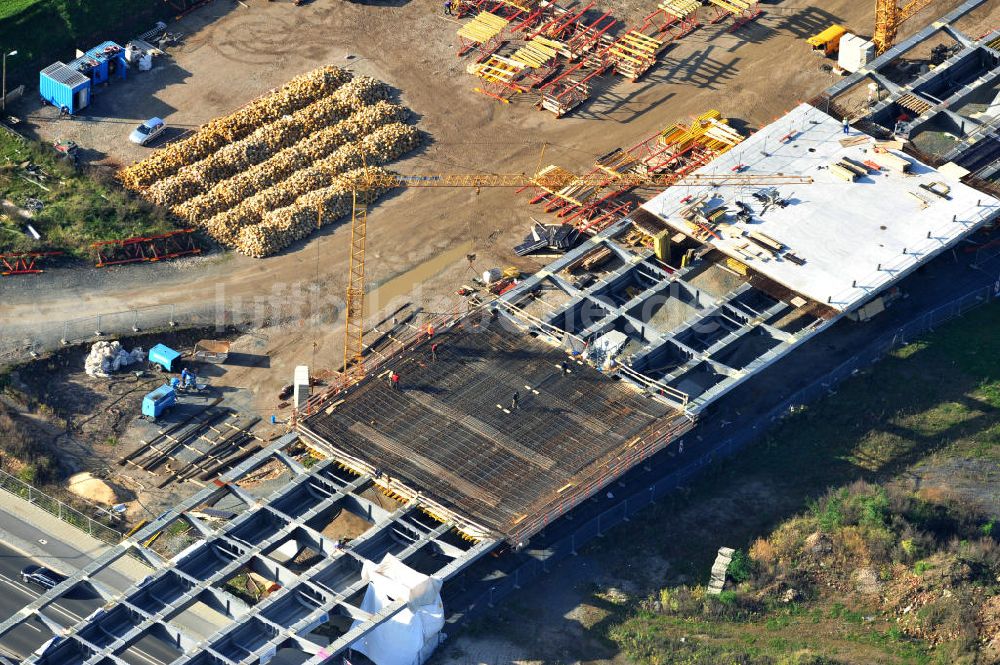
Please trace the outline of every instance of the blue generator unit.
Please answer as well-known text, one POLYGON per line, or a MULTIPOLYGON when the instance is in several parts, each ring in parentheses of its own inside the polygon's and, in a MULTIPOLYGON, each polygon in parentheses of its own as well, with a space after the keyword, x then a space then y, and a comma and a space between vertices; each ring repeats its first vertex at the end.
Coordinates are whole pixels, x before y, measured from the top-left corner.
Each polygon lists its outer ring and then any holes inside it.
POLYGON ((142 415, 148 419, 155 420, 176 403, 176 391, 169 385, 164 385, 145 395, 142 402, 142 415))
POLYGON ((150 364, 158 365, 168 372, 175 371, 174 363, 182 354, 161 343, 152 347, 148 353, 148 360, 150 364))

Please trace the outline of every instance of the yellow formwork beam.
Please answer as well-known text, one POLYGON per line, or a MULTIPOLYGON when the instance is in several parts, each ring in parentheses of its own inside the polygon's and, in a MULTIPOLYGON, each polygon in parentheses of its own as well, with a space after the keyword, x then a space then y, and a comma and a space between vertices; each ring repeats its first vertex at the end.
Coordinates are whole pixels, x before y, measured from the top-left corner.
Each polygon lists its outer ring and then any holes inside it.
POLYGON ((671 15, 679 19, 683 19, 697 11, 701 3, 697 0, 665 0, 658 5, 658 8, 671 15))
POLYGON ((506 28, 509 23, 507 20, 488 12, 481 12, 458 30, 457 34, 461 37, 473 42, 481 44, 489 41, 497 36, 506 28))
POLYGON ((558 51, 543 43, 532 40, 520 48, 511 55, 511 59, 523 64, 532 68, 537 68, 541 67, 556 57, 558 51))
POLYGON ((522 63, 500 56, 493 55, 486 62, 479 64, 471 64, 468 68, 469 73, 471 73, 490 82, 509 82, 520 73, 527 66, 522 63))
POLYGON ((709 0, 710 3, 730 13, 737 16, 750 9, 750 4, 741 0, 709 0))

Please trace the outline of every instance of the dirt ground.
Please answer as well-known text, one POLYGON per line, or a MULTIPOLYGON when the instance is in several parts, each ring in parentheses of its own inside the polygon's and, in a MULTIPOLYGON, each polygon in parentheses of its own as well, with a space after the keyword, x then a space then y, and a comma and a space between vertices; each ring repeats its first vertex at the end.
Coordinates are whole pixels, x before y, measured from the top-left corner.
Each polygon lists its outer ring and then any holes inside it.
MULTIPOLYGON (((39 137, 72 137, 88 150, 87 161, 117 166, 147 153, 122 139, 137 121, 157 114, 175 129, 190 129, 309 69, 328 62, 385 80, 401 91, 401 101, 416 112, 432 143, 393 168, 410 173, 470 171, 531 172, 543 161, 572 169, 588 169, 596 156, 633 143, 674 122, 716 107, 742 130, 760 126, 834 82, 822 59, 810 53, 804 39, 833 21, 862 26, 871 22, 872 7, 849 0, 826 3, 821 9, 799 0, 769 6, 761 19, 731 35, 726 24, 706 26, 669 47, 659 65, 637 84, 615 80, 608 90, 570 116, 558 120, 522 101, 502 106, 473 91, 475 80, 463 71, 468 61, 455 57, 457 21, 442 14, 437 1, 419 0, 388 6, 317 0, 300 8, 284 2, 218 0, 169 26, 184 39, 148 73, 139 73, 98 93, 86 119, 60 120, 28 99, 19 112, 39 137)), ((186 263, 186 267, 140 266, 107 276, 96 271, 45 274, 29 282, 0 283, 0 292, 15 322, 31 324, 162 303, 183 304, 256 298, 296 307, 305 319, 336 303, 344 289, 347 231, 342 225, 270 259, 256 260, 229 254, 186 263), (319 299, 293 294, 315 285, 323 296, 319 299)), ((369 232, 368 278, 375 289, 369 302, 371 318, 400 298, 422 304, 427 311, 455 311, 454 290, 484 268, 514 264, 530 271, 537 264, 513 258, 511 250, 540 211, 527 207, 525 197, 509 190, 411 190, 388 198, 373 210, 369 232), (471 252, 477 256, 471 268, 465 257, 471 252)), ((332 368, 342 357, 339 325, 262 330, 254 341, 270 360, 262 372, 247 371, 248 385, 258 386, 257 408, 264 414, 274 408, 273 394, 289 380, 295 364, 332 368)), ((629 3, 630 14, 641 15, 646 7, 629 3)))
MULTIPOLYGON (((727 25, 707 25, 668 48, 658 66, 636 84, 615 80, 603 94, 559 121, 522 100, 502 106, 473 91, 475 80, 464 72, 469 60, 455 57, 457 21, 442 14, 438 0, 397 0, 386 5, 320 0, 296 8, 289 2, 215 0, 169 27, 184 37, 149 73, 139 73, 100 92, 85 117, 62 121, 29 96, 14 111, 40 139, 71 138, 85 148, 84 161, 113 169, 149 154, 124 139, 137 122, 158 115, 172 128, 165 141, 229 111, 301 73, 327 62, 384 80, 400 90, 401 101, 418 114, 418 126, 431 136, 431 144, 391 168, 404 173, 473 172, 530 172, 549 162, 574 170, 588 169, 598 155, 634 143, 673 123, 716 107, 742 131, 758 128, 836 81, 827 61, 811 53, 804 39, 835 22, 870 33, 875 2, 832 0, 822 3, 795 0, 763 4, 764 17, 732 34, 727 25)), ((288 327, 263 326, 234 340, 234 350, 254 359, 212 379, 220 385, 249 388, 252 400, 248 406, 263 416, 279 413, 277 394, 299 364, 309 364, 314 373, 336 367, 342 358, 341 326, 325 320, 345 289, 348 230, 341 224, 266 260, 225 253, 173 264, 132 266, 113 271, 53 271, 30 279, 0 280, 0 296, 7 320, 40 327, 83 316, 159 304, 250 303, 296 311, 301 322, 288 327)), ((410 190, 389 197, 372 210, 368 235, 371 321, 405 301, 421 305, 427 312, 451 312, 460 306, 454 290, 485 268, 515 264, 528 271, 539 267, 534 261, 514 258, 511 251, 541 211, 527 206, 525 195, 506 190, 410 190)), ((601 608, 592 604, 592 585, 614 586, 619 576, 599 570, 607 564, 595 561, 552 576, 532 593, 551 600, 544 609, 511 604, 513 632, 529 623, 546 628, 530 642, 515 634, 506 639, 468 632, 435 662, 453 664, 553 661, 607 662, 608 646, 582 640, 584 628, 613 614, 614 595, 601 608)), ((1000 23, 997 3, 991 2, 958 24, 973 37, 1000 23)), ((959 4, 957 0, 936 0, 900 30, 903 37, 959 4)), ((85 406, 99 420, 125 418, 104 400, 85 406)), ((617 10, 637 18, 655 5, 615 0, 617 10)), ((650 568, 652 575, 665 574, 666 561, 650 568)))
MULTIPOLYGON (((118 501, 130 503, 127 519, 134 520, 153 516, 199 489, 197 482, 173 483, 163 488, 156 487, 165 476, 166 468, 160 468, 155 475, 131 466, 119 466, 118 461, 154 435, 163 424, 171 422, 171 416, 155 424, 139 419, 143 395, 165 382, 165 375, 147 371, 139 378, 132 373, 144 366, 129 366, 107 378, 90 377, 84 371, 84 361, 91 344, 80 344, 61 349, 38 360, 14 369, 9 376, 13 395, 5 398, 6 406, 32 427, 27 433, 37 445, 53 458, 59 478, 89 472, 108 481, 117 493, 118 501)), ((224 397, 223 405, 238 414, 252 412, 249 394, 238 385, 243 379, 229 380, 227 368, 186 362, 210 386, 209 394, 224 397)), ((216 334, 214 330, 186 330, 182 331, 135 335, 121 339, 124 349, 140 347, 147 350, 157 342, 188 353, 196 340, 216 334)), ((255 357, 233 352, 233 368, 258 361, 255 357)), ((274 431, 261 429, 261 436, 271 436, 274 431)), ((44 487, 57 493, 66 488, 44 487)), ((181 394, 181 402, 189 398, 181 394)))

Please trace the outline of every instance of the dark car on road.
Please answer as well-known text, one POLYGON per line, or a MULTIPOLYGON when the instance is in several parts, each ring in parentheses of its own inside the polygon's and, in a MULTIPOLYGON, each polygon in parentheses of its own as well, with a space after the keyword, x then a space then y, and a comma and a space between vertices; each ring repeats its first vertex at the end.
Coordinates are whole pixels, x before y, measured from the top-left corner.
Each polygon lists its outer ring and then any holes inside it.
POLYGON ((40 565, 29 565, 22 569, 20 577, 23 583, 33 583, 47 590, 52 588, 65 580, 64 576, 40 565))

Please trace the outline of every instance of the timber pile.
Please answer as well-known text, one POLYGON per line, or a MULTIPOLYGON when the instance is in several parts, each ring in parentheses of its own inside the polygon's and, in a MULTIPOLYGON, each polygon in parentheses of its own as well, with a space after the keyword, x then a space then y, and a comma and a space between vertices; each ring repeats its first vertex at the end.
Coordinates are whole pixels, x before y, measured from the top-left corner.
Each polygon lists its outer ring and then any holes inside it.
MULTIPOLYGON (((291 205, 268 212, 263 217, 261 221, 253 225, 243 227, 240 231, 237 243, 243 253, 256 258, 267 256, 283 249, 292 242, 306 237, 319 227, 350 213, 352 208, 353 183, 363 176, 364 169, 356 169, 342 175, 328 187, 311 191, 297 198, 291 205)), ((377 187, 358 194, 367 202, 372 202, 386 192, 388 188, 377 187)), ((386 173, 381 167, 368 168, 368 174, 386 173)))
POLYGON ((210 121, 192 136, 163 148, 149 158, 122 170, 119 175, 127 188, 135 190, 142 189, 161 179, 176 173, 180 168, 204 158, 224 145, 244 137, 263 125, 274 121, 332 93, 351 79, 351 73, 333 66, 326 66, 295 77, 277 90, 256 99, 230 115, 210 121))
POLYGON ((328 187, 342 174, 362 167, 366 164, 376 166, 384 164, 395 159, 419 145, 421 137, 419 131, 412 126, 401 123, 392 123, 376 130, 358 142, 344 145, 325 158, 297 171, 282 181, 242 201, 234 207, 205 220, 195 222, 219 242, 241 251, 247 251, 238 241, 240 229, 258 224, 268 211, 290 205, 299 197, 312 191, 328 187))
POLYGON ((175 175, 156 182, 145 191, 145 196, 157 205, 172 207, 205 191, 211 186, 271 157, 283 149, 293 146, 311 134, 349 117, 353 113, 370 107, 374 102, 387 99, 390 91, 385 84, 369 77, 360 77, 344 85, 331 95, 293 113, 261 127, 243 139, 225 145, 199 162, 181 168, 175 175))
MULTIPOLYGON (((252 102, 228 117, 210 121, 194 136, 160 150, 148 159, 122 170, 119 174, 124 185, 204 230, 219 242, 253 257, 263 257, 278 251, 317 228, 317 210, 308 208, 324 204, 323 223, 328 223, 350 212, 352 183, 363 167, 385 165, 421 144, 422 134, 404 121, 411 115, 405 108, 387 101, 391 90, 383 83, 369 77, 351 77, 335 67, 326 67, 298 77, 279 90, 252 102)), ((366 196, 374 201, 375 191, 366 196)))
POLYGON ((272 157, 212 186, 208 191, 173 207, 174 213, 187 220, 205 219, 231 208, 241 201, 262 191, 289 177, 292 173, 328 156, 344 145, 362 138, 384 125, 401 122, 406 119, 408 112, 405 108, 385 101, 380 101, 373 105, 362 108, 343 121, 312 134, 295 145, 280 151, 272 157))

